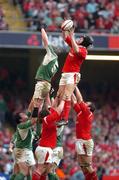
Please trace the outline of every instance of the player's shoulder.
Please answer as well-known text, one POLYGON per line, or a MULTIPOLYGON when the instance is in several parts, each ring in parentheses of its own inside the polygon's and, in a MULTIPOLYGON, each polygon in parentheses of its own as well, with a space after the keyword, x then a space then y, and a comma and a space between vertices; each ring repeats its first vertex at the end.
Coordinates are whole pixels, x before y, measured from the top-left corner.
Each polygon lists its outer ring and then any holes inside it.
POLYGON ((85 49, 87 48, 81 45, 79 45, 79 53, 81 54, 85 57, 88 53, 87 49, 85 49))

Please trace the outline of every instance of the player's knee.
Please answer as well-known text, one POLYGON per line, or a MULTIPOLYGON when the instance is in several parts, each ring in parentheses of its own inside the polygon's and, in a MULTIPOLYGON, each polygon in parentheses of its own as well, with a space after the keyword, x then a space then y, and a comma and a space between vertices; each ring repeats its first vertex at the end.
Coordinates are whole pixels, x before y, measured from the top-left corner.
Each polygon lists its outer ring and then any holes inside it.
POLYGON ((83 172, 91 172, 93 170, 92 165, 91 163, 84 163, 80 164, 80 166, 83 172))

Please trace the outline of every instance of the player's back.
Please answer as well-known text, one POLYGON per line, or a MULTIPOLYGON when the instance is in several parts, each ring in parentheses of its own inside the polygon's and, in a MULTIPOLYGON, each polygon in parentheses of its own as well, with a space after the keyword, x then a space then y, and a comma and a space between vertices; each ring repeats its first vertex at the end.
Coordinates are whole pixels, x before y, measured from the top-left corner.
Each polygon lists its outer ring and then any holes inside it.
POLYGON ((94 117, 92 112, 91 111, 89 115, 88 113, 88 115, 82 112, 79 112, 78 116, 77 114, 76 127, 76 135, 78 139, 82 139, 87 140, 92 138, 91 136, 92 122, 94 117))
POLYGON ((72 47, 70 50, 70 51, 67 56, 63 67, 62 72, 80 72, 80 69, 82 64, 86 57, 87 53, 87 51, 85 47, 81 46, 79 46, 79 53, 75 53, 72 47))

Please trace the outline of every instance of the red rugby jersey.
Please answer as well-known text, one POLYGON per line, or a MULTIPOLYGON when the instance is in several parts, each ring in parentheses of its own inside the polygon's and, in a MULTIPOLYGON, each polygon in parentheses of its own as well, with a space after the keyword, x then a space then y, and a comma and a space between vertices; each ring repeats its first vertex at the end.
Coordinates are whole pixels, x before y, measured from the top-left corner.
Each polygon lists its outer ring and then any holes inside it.
POLYGON ((39 146, 54 148, 56 147, 57 137, 56 124, 55 122, 60 119, 60 115, 56 112, 58 111, 53 110, 53 109, 52 107, 51 113, 52 114, 50 114, 43 119, 43 123, 42 128, 41 138, 39 144, 39 146))
POLYGON ((79 46, 79 53, 75 53, 73 49, 71 44, 71 40, 70 37, 67 37, 65 40, 70 47, 71 47, 69 52, 66 58, 62 71, 63 73, 66 72, 80 72, 81 65, 86 58, 87 53, 87 49, 85 47, 81 46, 79 46))
POLYGON ((74 106, 74 110, 75 110, 77 114, 76 125, 76 135, 77 139, 81 139, 88 140, 92 138, 91 136, 92 122, 94 118, 94 116, 92 112, 90 110, 86 103, 82 102, 80 103, 76 103, 74 106))

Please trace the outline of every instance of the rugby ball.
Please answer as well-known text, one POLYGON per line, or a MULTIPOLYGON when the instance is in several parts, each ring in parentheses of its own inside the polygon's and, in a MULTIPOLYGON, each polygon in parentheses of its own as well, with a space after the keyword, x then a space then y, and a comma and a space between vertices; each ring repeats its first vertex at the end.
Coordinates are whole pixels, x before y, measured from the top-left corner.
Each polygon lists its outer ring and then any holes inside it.
POLYGON ((73 21, 71 20, 66 20, 62 23, 61 28, 62 30, 66 31, 70 30, 73 26, 73 21))

